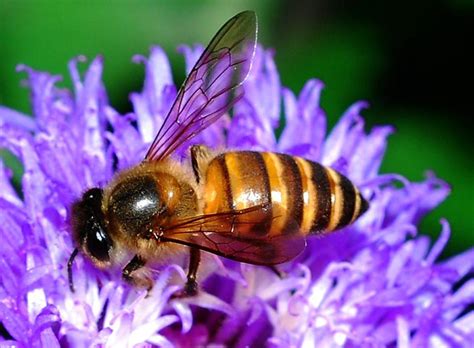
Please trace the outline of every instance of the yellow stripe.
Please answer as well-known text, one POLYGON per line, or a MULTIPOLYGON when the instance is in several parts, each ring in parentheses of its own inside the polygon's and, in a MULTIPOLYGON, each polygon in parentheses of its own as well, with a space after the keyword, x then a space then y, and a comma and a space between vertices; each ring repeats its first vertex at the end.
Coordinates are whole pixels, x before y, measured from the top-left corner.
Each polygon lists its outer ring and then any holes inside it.
POLYGON ((202 211, 206 214, 210 214, 218 212, 227 211, 231 210, 231 190, 230 185, 225 174, 227 169, 222 167, 226 165, 223 160, 221 163, 220 158, 212 160, 208 167, 206 174, 206 179, 204 188, 203 188, 205 200, 205 205, 202 211))
POLYGON ((282 181, 282 173, 283 169, 280 160, 275 154, 267 152, 262 153, 269 178, 272 207, 272 222, 269 234, 271 236, 280 235, 287 220, 287 209, 288 199, 285 187, 282 181))
POLYGON ((342 216, 343 210, 343 193, 341 189, 340 183, 340 179, 339 174, 330 168, 326 167, 326 172, 328 173, 328 177, 330 182, 331 190, 331 214, 329 223, 327 229, 329 232, 335 229, 342 216))
POLYGON ((317 211, 317 199, 316 194, 317 194, 315 186, 311 178, 312 172, 311 167, 307 161, 299 157, 294 157, 297 164, 302 177, 303 197, 304 204, 303 219, 301 226, 301 229, 304 234, 308 234, 310 232, 313 221, 315 219, 317 211))
POLYGON ((245 196, 245 188, 241 175, 234 175, 231 173, 239 173, 239 159, 237 154, 230 152, 225 154, 225 164, 227 168, 229 175, 229 180, 231 196, 233 199, 233 203, 234 209, 239 210, 243 209, 248 208, 248 200, 240 198, 245 196))

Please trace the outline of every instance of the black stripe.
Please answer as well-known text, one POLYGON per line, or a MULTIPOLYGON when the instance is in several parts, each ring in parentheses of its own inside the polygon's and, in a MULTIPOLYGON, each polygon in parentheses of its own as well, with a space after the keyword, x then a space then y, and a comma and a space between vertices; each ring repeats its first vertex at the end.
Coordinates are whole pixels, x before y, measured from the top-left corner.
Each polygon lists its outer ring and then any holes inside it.
POLYGON ((359 193, 359 197, 361 202, 359 211, 356 217, 357 218, 359 217, 367 211, 369 207, 369 204, 365 198, 359 193))
POLYGON ((311 178, 314 184, 316 189, 317 203, 317 211, 311 227, 311 232, 319 232, 324 231, 327 227, 329 223, 331 215, 331 192, 329 179, 328 174, 323 166, 315 162, 307 161, 311 166, 311 178))
POLYGON ((268 172, 262 153, 258 152, 252 152, 253 156, 254 154, 254 159, 257 163, 260 178, 262 181, 262 187, 261 192, 262 198, 262 202, 267 205, 271 206, 271 192, 269 176, 268 172))
POLYGON ((342 214, 336 228, 340 228, 348 225, 351 221, 354 213, 355 205, 355 190, 353 185, 350 180, 343 175, 339 174, 340 180, 340 185, 343 195, 343 205, 342 214))
POLYGON ((228 168, 225 159, 226 154, 224 153, 225 154, 218 155, 215 159, 223 174, 224 178, 223 183, 224 187, 223 189, 226 195, 227 201, 227 205, 226 210, 230 211, 234 210, 233 201, 233 196, 231 187, 230 182, 230 178, 228 168))
POLYGON ((296 233, 301 229, 302 221, 303 221, 304 205, 303 193, 302 178, 299 168, 295 160, 292 156, 281 154, 277 154, 277 155, 281 162, 283 171, 282 172, 282 176, 286 187, 288 200, 286 208, 287 208, 287 218, 281 234, 286 235, 296 233))
POLYGON ((261 197, 260 204, 265 205, 266 209, 262 221, 255 223, 251 229, 251 233, 260 237, 266 236, 270 230, 272 221, 271 194, 269 176, 262 153, 251 151, 243 151, 238 154, 239 168, 239 173, 248 177, 248 188, 257 191, 261 197))

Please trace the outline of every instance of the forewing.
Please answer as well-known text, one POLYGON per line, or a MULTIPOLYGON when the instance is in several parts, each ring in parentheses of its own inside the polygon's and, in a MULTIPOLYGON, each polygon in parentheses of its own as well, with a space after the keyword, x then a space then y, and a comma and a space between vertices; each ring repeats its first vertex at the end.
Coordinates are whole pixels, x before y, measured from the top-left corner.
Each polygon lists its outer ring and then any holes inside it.
POLYGON ((186 219, 164 229, 163 234, 159 240, 173 242, 195 247, 236 261, 259 265, 273 265, 287 262, 299 255, 304 249, 306 245, 305 237, 299 232, 285 235, 281 234, 273 237, 253 235, 239 235, 239 231, 250 222, 242 222, 242 217, 262 207, 258 206, 237 211, 209 214, 186 219))
POLYGON ((245 11, 231 18, 217 33, 211 41, 189 74, 178 93, 177 97, 158 132, 156 137, 145 157, 145 161, 153 161, 162 160, 174 152, 184 143, 199 133, 221 117, 242 95, 242 91, 235 90, 248 76, 255 51, 257 28, 255 12, 245 11))

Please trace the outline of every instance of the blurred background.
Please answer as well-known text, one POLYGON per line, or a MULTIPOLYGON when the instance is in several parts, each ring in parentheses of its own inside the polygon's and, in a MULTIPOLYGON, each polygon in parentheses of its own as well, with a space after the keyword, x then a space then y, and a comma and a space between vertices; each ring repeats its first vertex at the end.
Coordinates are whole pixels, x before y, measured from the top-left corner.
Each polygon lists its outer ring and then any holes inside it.
POLYGON ((130 62, 135 53, 147 54, 151 44, 160 44, 170 55, 177 84, 184 80, 184 61, 174 48, 181 43, 205 43, 227 19, 245 8, 257 11, 260 27, 259 40, 264 46, 276 48, 276 60, 283 84, 298 93, 308 78, 317 77, 326 82, 321 104, 329 116, 329 125, 333 126, 345 109, 359 99, 369 100, 371 108, 363 113, 367 120, 367 129, 376 124, 393 124, 398 131, 390 138, 382 172, 399 172, 412 180, 422 180, 429 169, 452 185, 452 194, 444 203, 422 221, 421 232, 437 237, 441 229, 439 219, 446 216, 452 226, 452 236, 444 257, 474 245, 474 206, 472 121, 472 78, 474 57, 468 51, 473 42, 474 4, 473 0, 430 0, 383 2, 373 0, 345 1, 341 0, 303 1, 274 0, 210 1, 73 1, 47 0, 23 1, 1 0, 0 5, 0 104, 29 113, 28 90, 19 86, 24 76, 15 72, 15 66, 20 62, 37 69, 65 76, 63 86, 68 87, 67 61, 82 53, 91 58, 101 53, 106 58, 104 78, 112 105, 121 112, 131 111, 128 93, 142 88, 143 67, 130 62))

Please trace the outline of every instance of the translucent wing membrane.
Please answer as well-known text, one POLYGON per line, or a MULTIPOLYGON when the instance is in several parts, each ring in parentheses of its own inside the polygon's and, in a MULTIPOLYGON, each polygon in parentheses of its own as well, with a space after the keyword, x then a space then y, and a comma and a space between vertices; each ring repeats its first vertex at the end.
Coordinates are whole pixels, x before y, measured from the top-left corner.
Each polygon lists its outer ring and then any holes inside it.
POLYGON ((265 236, 260 237, 256 234, 246 234, 240 235, 240 231, 250 223, 242 218, 246 215, 263 208, 260 205, 247 209, 235 211, 203 215, 186 219, 166 228, 163 232, 162 241, 173 242, 195 247, 237 261, 260 265, 273 265, 286 262, 296 257, 304 250, 306 243, 304 236, 300 234, 285 235, 281 234, 273 237, 265 236))
POLYGON ((255 12, 245 11, 231 18, 217 33, 196 63, 183 84, 173 104, 147 154, 144 160, 151 161, 162 160, 174 152, 185 142, 192 138, 218 119, 242 96, 242 92, 235 90, 248 76, 255 51, 257 30, 255 12))

